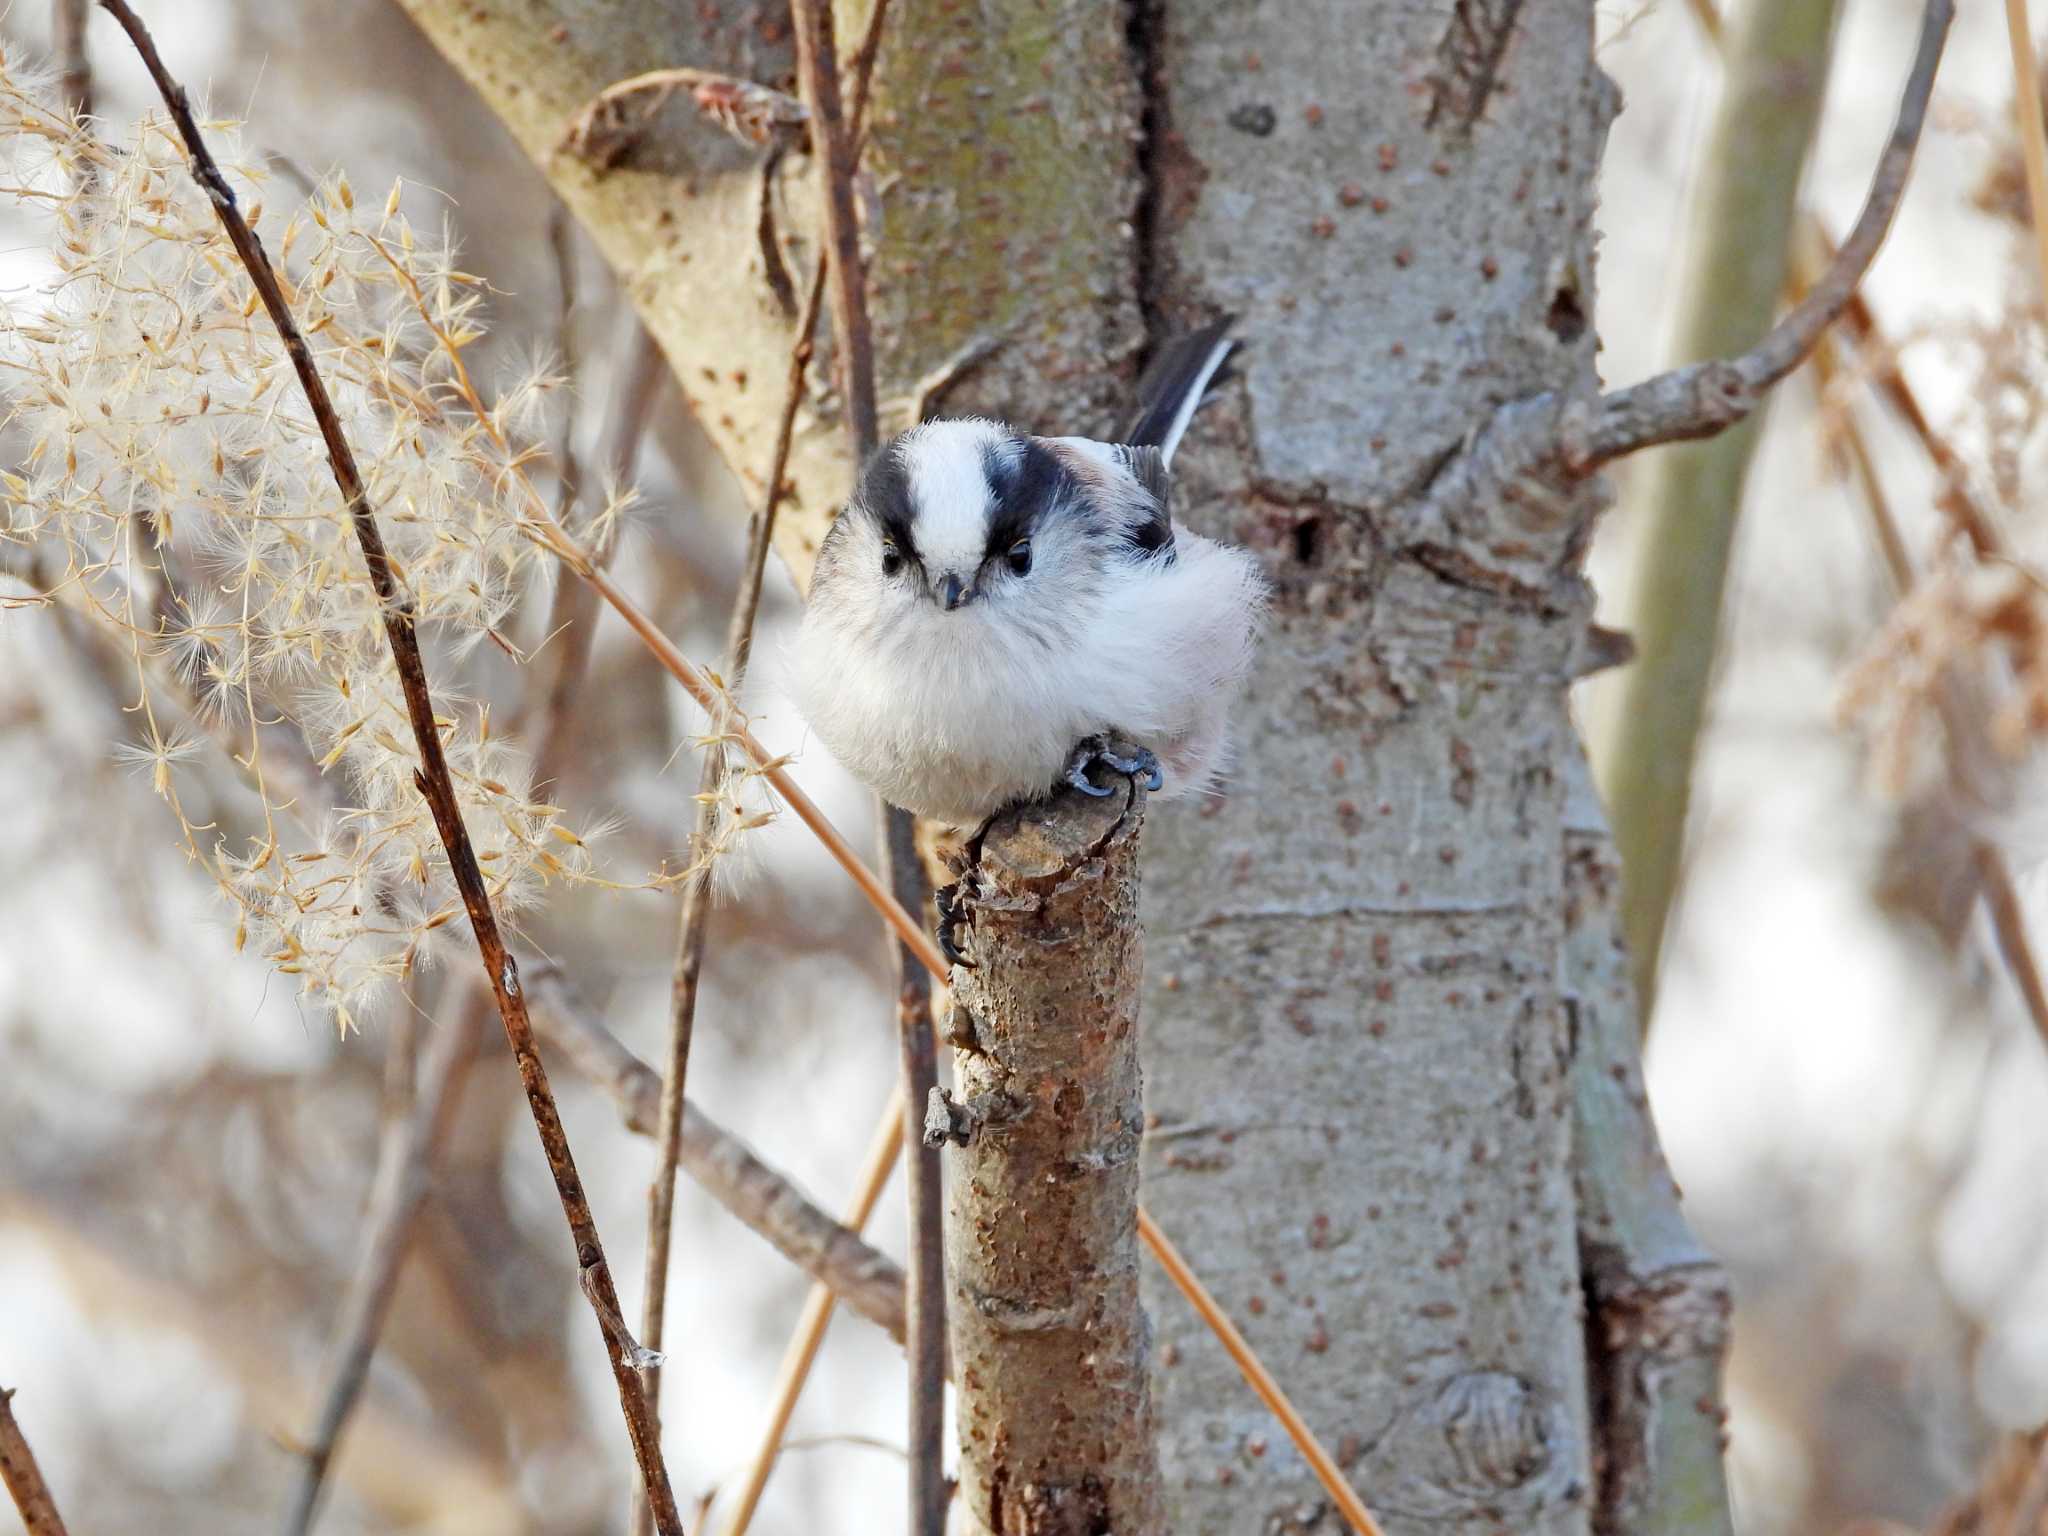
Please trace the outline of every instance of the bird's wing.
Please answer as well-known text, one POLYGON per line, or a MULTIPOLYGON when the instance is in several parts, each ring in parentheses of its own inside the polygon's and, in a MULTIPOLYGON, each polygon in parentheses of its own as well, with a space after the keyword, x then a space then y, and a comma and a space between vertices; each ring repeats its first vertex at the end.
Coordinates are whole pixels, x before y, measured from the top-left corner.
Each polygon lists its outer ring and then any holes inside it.
POLYGON ((1236 317, 1227 315, 1212 323, 1164 344, 1141 378, 1138 388, 1139 407, 1122 438, 1129 446, 1158 449, 1163 464, 1169 464, 1195 413, 1210 389, 1219 381, 1219 372, 1237 343, 1227 334, 1236 317))
POLYGON ((1171 516, 1171 487, 1167 456, 1161 448, 1147 445, 1120 445, 1116 450, 1125 470, 1149 495, 1152 509, 1142 521, 1134 522, 1125 532, 1126 541, 1136 549, 1148 553, 1166 551, 1170 559, 1173 545, 1173 526, 1171 516))

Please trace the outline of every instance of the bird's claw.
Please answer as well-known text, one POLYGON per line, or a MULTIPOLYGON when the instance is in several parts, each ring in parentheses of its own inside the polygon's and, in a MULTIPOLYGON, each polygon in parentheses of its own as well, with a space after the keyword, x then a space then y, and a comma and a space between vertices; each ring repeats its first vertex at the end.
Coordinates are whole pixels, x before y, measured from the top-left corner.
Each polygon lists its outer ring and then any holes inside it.
POLYGON ((970 921, 960 910, 961 884, 956 882, 937 888, 933 894, 937 918, 936 939, 941 953, 949 968, 956 966, 971 970, 979 968, 959 948, 957 932, 970 921))
POLYGON ((1164 785, 1163 769, 1155 753, 1144 747, 1135 747, 1129 756, 1119 754, 1105 737, 1092 737, 1077 745, 1068 762, 1064 777, 1067 784, 1093 797, 1105 797, 1113 793, 1113 789, 1097 787, 1088 777, 1088 766, 1097 762, 1135 781, 1142 781, 1148 792, 1158 792, 1164 785))

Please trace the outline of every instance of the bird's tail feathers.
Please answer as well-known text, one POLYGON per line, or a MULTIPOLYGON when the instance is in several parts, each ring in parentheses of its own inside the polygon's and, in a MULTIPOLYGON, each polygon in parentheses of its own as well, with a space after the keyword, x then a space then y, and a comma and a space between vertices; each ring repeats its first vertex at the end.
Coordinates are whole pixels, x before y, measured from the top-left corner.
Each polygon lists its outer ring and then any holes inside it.
POLYGON ((1122 439, 1127 445, 1157 447, 1168 465, 1203 399, 1226 378, 1225 363, 1238 344, 1228 333, 1236 317, 1227 314, 1208 325, 1166 343, 1143 374, 1138 387, 1139 407, 1122 439))

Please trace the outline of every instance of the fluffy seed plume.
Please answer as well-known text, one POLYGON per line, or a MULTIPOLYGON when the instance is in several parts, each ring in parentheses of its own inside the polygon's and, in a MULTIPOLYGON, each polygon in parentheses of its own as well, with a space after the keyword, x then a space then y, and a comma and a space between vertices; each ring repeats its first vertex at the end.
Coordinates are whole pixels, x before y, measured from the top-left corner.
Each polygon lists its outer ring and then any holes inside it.
MULTIPOLYGON (((263 831, 238 843, 187 821, 176 788, 188 745, 148 716, 135 757, 176 817, 189 855, 209 869, 232 908, 237 947, 253 945, 345 1028, 464 918, 432 820, 412 780, 417 758, 374 595, 319 435, 284 352, 166 121, 146 117, 126 144, 104 144, 46 103, 40 83, 0 60, 0 191, 50 220, 47 280, 9 298, 0 326, 0 382, 23 453, 0 483, 0 538, 33 546, 53 590, 121 633, 145 675, 175 671, 263 794, 263 831), (263 732, 278 720, 295 727, 333 790, 331 811, 294 802, 269 788, 263 732)), ((481 335, 482 280, 457 268, 449 241, 420 234, 401 210, 401 196, 362 197, 339 175, 302 203, 271 186, 229 122, 206 127, 246 214, 263 231, 365 475, 423 638, 451 657, 498 633, 558 542, 529 473, 552 379, 535 367, 487 403, 472 382, 463 354, 481 335)), ((492 731, 488 711, 444 688, 437 691, 447 756, 494 903, 515 914, 551 881, 596 879, 587 829, 535 795, 524 755, 492 731)))

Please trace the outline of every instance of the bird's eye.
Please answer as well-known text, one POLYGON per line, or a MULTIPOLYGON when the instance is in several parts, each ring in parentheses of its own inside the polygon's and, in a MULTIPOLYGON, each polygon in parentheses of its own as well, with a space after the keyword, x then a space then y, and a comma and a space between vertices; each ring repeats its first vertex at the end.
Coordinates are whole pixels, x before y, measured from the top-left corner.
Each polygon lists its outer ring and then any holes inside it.
POLYGON ((903 555, 894 543, 884 541, 881 566, 884 575, 892 577, 900 572, 904 563, 903 555))
POLYGON ((1029 537, 1018 541, 1010 547, 1006 557, 1011 570, 1020 577, 1029 572, 1032 559, 1032 546, 1029 537))

